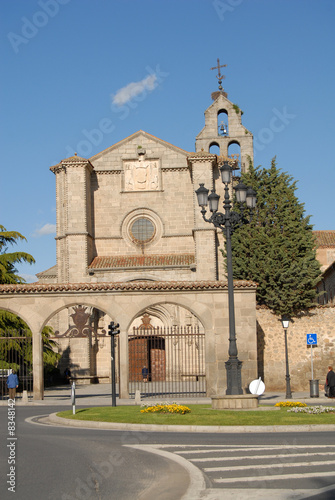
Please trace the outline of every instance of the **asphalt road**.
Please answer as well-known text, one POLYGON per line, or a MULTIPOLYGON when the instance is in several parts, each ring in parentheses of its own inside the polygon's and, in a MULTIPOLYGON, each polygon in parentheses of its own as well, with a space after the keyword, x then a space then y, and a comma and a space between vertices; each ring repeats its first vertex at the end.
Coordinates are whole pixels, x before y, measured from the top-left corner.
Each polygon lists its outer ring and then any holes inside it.
POLYGON ((96 499, 197 500, 262 499, 281 500, 307 498, 326 500, 335 499, 335 437, 329 433, 268 433, 218 434, 141 432, 83 429, 49 426, 42 416, 55 412, 55 407, 20 406, 15 409, 15 433, 11 437, 8 431, 14 428, 9 419, 8 407, 0 407, 0 425, 1 447, 0 463, 1 479, 0 499, 14 498, 18 500, 76 500, 96 499), (15 483, 15 493, 8 491, 10 466, 9 460, 15 460, 15 471, 11 473, 15 483))

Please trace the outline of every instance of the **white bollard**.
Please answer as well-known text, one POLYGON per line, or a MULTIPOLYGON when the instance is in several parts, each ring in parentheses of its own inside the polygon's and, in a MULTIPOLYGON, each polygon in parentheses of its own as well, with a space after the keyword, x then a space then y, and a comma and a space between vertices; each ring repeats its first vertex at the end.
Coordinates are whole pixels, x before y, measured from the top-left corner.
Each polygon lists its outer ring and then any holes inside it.
POLYGON ((141 404, 141 394, 139 390, 136 390, 135 393, 135 404, 137 405, 141 404))

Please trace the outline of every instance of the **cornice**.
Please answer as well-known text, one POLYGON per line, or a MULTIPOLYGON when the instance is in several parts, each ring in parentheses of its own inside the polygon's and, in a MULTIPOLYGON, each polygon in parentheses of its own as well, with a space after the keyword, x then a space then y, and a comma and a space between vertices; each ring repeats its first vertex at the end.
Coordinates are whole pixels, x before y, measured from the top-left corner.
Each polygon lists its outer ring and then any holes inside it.
POLYGON ((189 164, 192 164, 192 162, 208 162, 208 161, 212 162, 216 161, 216 155, 202 150, 201 151, 193 153, 189 155, 188 154, 187 160, 189 164))
MULTIPOLYGON (((69 292, 73 293, 126 292, 149 292, 204 291, 219 291, 228 289, 228 283, 224 281, 173 282, 157 282, 138 281, 134 282, 85 283, 73 283, 39 284, 39 283, 11 285, 0 285, 0 295, 9 295, 13 294, 18 295, 44 294, 65 293, 69 292)), ((234 281, 234 289, 257 289, 257 284, 251 281, 234 281)))
POLYGON ((122 169, 108 170, 96 170, 95 168, 95 174, 100 175, 105 175, 110 174, 108 175, 115 174, 120 174, 122 173, 122 169))
POLYGON ((85 159, 76 155, 69 158, 61 160, 59 164, 50 167, 50 169, 53 173, 57 173, 63 170, 64 172, 69 167, 76 167, 78 168, 87 167, 92 173, 94 169, 92 165, 89 160, 85 159))

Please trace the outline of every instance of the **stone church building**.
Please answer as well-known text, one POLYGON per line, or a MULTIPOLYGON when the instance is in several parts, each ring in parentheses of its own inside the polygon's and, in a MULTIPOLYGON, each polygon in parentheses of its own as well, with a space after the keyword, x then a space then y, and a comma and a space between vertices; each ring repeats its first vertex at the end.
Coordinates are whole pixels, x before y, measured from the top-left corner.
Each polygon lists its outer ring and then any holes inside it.
MULTIPOLYGON (((0 307, 17 313, 33 331, 34 374, 35 394, 41 396, 43 392, 43 369, 40 357, 41 331, 46 324, 53 327, 59 350, 61 372, 68 366, 79 382, 90 378, 101 383, 110 379, 110 340, 106 333, 110 320, 120 323, 121 332, 117 340, 117 378, 121 397, 128 397, 133 391, 130 383, 141 380, 142 365, 148 368, 150 381, 192 384, 204 383, 200 391, 204 394, 224 394, 226 389, 225 362, 228 358, 228 301, 223 259, 220 250, 223 244, 223 234, 202 219, 195 192, 201 182, 223 196, 223 186, 219 177, 219 167, 225 159, 235 168, 246 169, 253 156, 253 136, 242 124, 240 109, 229 100, 226 93, 222 89, 212 94, 212 103, 205 112, 205 123, 195 140, 195 152, 189 152, 141 130, 88 159, 76 155, 61 161, 50 169, 55 176, 56 190, 57 232, 56 236, 57 260, 55 267, 38 274, 38 283, 14 286, 2 286, 0 290, 0 307)), ((235 282, 236 325, 239 358, 243 363, 242 382, 244 390, 257 375, 255 284, 251 282, 235 282)))
MULTIPOLYGON (((118 389, 121 398, 133 397, 136 390, 152 392, 154 383, 159 394, 189 394, 215 396, 225 394, 229 330, 227 285, 221 249, 223 245, 222 233, 203 220, 195 193, 200 183, 217 192, 223 201, 224 188, 219 175, 219 166, 227 159, 234 169, 246 170, 253 159, 253 135, 243 126, 241 109, 233 104, 221 87, 212 94, 212 102, 205 112, 205 124, 195 139, 195 152, 184 150, 141 130, 88 159, 76 156, 64 159, 50 169, 55 176, 56 192, 57 232, 56 237, 57 261, 54 267, 38 274, 38 283, 0 286, 0 307, 19 315, 33 331, 34 398, 43 398, 43 365, 41 357, 41 333, 44 326, 52 326, 60 355, 59 367, 62 373, 68 366, 78 383, 92 381, 101 383, 110 381, 110 339, 107 333, 109 321, 120 323, 120 334, 116 340, 116 365, 118 389), (148 379, 144 380, 142 369, 148 369, 148 379)), ((246 393, 250 382, 261 375, 266 380, 264 345, 257 340, 256 283, 240 281, 234 283, 235 309, 238 356, 242 364, 242 387, 246 393)))

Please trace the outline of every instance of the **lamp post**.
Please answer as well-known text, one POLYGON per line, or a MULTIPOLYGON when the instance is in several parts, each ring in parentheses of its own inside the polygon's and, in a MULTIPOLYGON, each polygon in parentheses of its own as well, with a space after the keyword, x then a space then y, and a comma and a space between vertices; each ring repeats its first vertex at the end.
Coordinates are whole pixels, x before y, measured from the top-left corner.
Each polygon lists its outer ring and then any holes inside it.
POLYGON ((289 326, 289 319, 283 315, 282 320, 282 325, 284 330, 285 340, 285 352, 286 372, 286 377, 285 375, 286 383, 286 399, 288 399, 292 398, 292 394, 291 390, 290 381, 289 367, 288 354, 287 334, 287 330, 289 326))
MULTIPOLYGON (((229 359, 226 363, 227 377, 227 395, 238 395, 243 393, 241 381, 241 369, 242 363, 238 358, 238 354, 235 327, 234 292, 232 257, 231 236, 235 228, 243 223, 242 219, 243 215, 232 210, 232 202, 229 195, 229 185, 231 181, 232 173, 232 168, 226 160, 220 168, 221 178, 224 185, 225 192, 223 205, 224 213, 218 212, 218 208, 220 196, 216 194, 214 188, 209 196, 209 191, 201 183, 196 193, 202 216, 205 221, 211 223, 216 227, 221 229, 226 239, 226 253, 227 267, 228 289, 229 329, 229 359), (212 214, 209 218, 206 218, 206 208, 209 204, 209 209, 212 214)), ((237 203, 243 208, 244 203, 251 210, 255 208, 256 204, 256 194, 253 189, 247 187, 240 181, 234 189, 235 190, 237 203)))

